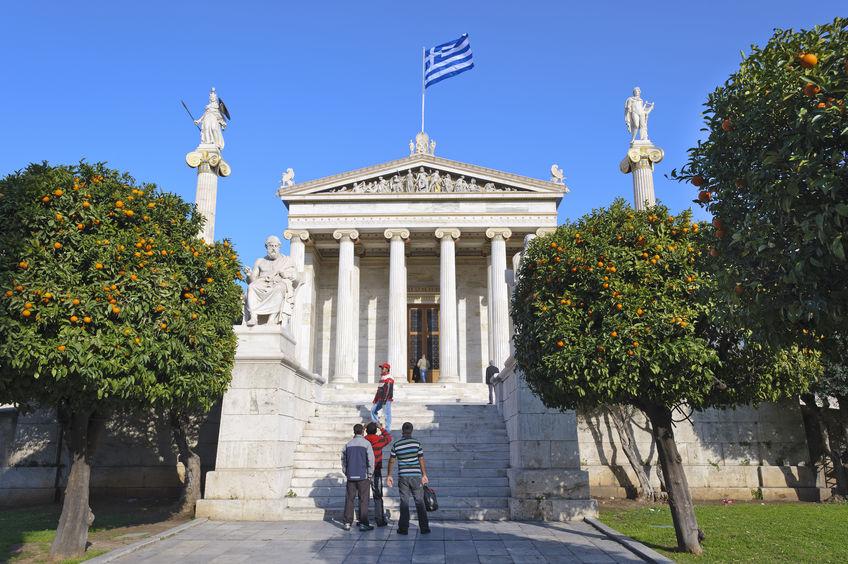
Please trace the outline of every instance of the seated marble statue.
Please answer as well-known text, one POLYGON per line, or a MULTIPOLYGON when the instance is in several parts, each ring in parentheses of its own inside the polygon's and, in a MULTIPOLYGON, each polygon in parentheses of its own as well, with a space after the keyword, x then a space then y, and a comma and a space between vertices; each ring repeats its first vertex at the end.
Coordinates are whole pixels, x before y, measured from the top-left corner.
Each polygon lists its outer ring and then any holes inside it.
POLYGON ((267 317, 264 323, 289 325, 294 308, 294 300, 295 292, 300 283, 294 262, 290 257, 279 254, 280 240, 274 235, 267 237, 265 244, 267 256, 257 259, 252 269, 245 267, 248 285, 246 300, 245 323, 249 326, 254 326, 259 322, 260 316, 267 317))

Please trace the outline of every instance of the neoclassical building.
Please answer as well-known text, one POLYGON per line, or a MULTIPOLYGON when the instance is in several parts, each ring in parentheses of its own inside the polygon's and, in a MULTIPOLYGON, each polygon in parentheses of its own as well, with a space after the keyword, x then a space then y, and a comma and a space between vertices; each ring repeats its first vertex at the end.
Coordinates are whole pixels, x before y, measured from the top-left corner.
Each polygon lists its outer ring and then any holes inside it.
POLYGON ((502 367, 510 354, 509 298, 515 259, 527 236, 537 236, 556 226, 558 206, 567 190, 556 167, 550 180, 540 180, 437 157, 427 134, 419 134, 408 157, 295 185, 286 180, 277 193, 288 210, 288 227, 283 235, 291 241, 291 257, 303 268, 304 286, 298 292, 293 328, 298 362, 332 382, 372 382, 376 377, 378 363, 388 359, 398 382, 411 381, 413 365, 425 354, 431 366, 431 382, 480 382, 490 359, 502 367))

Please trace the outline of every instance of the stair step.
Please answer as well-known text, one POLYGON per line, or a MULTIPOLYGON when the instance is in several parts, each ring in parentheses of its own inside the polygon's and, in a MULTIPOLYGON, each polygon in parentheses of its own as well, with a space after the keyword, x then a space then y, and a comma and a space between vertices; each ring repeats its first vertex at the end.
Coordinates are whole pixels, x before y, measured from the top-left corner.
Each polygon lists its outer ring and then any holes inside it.
MULTIPOLYGON (((440 496, 439 501, 440 509, 466 509, 489 508, 508 508, 508 499, 504 497, 448 497, 440 496)), ((313 496, 311 497, 294 497, 286 498, 287 507, 294 508, 314 508, 343 509, 345 500, 343 496, 328 497, 324 496, 313 496)), ((384 506, 391 509, 400 507, 398 497, 384 497, 384 506)))
MULTIPOLYGON (((421 444, 427 457, 433 454, 444 453, 450 453, 456 455, 464 455, 480 453, 497 454, 509 454, 509 448, 508 444, 500 443, 471 443, 464 445, 458 445, 455 443, 438 443, 432 442, 421 444)), ((337 456, 349 439, 343 440, 337 442, 333 441, 324 441, 312 443, 301 443, 297 448, 296 453, 331 453, 337 456)), ((387 453, 390 449, 390 445, 382 449, 387 453)))
MULTIPOLYGON (((430 521, 454 521, 458 520, 469 521, 500 521, 509 519, 509 510, 502 508, 449 509, 441 508, 437 511, 429 514, 430 521)), ((323 520, 329 518, 342 519, 343 509, 301 508, 287 508, 285 511, 287 519, 296 520, 323 520)), ((396 521, 398 517, 398 511, 392 511, 391 519, 396 521)), ((416 521, 417 517, 416 512, 411 510, 411 520, 416 521)))
MULTIPOLYGON (((489 486, 479 480, 475 486, 449 486, 441 485, 441 480, 434 480, 430 485, 437 493, 440 499, 458 497, 481 497, 485 498, 500 497, 509 497, 510 491, 509 486, 489 486)), ((293 486, 289 489, 300 498, 333 497, 344 499, 346 492, 346 485, 302 487, 293 486)), ((397 494, 395 490, 384 487, 383 492, 384 497, 390 497, 397 494)))
MULTIPOLYGON (((490 477, 482 480, 476 477, 440 477, 433 479, 433 485, 442 489, 454 487, 508 487, 508 479, 505 477, 490 477)), ((333 477, 306 478, 302 477, 293 477, 291 483, 292 489, 301 488, 309 488, 345 486, 346 480, 339 470, 338 475, 333 477)))
MULTIPOLYGON (((478 479, 487 479, 491 477, 507 477, 507 465, 502 468, 486 467, 487 468, 464 467, 454 466, 450 468, 428 463, 428 476, 435 481, 444 478, 468 477, 478 479)), ((339 463, 334 467, 329 467, 321 462, 298 463, 293 470, 293 477, 302 478, 324 478, 342 475, 339 463)))

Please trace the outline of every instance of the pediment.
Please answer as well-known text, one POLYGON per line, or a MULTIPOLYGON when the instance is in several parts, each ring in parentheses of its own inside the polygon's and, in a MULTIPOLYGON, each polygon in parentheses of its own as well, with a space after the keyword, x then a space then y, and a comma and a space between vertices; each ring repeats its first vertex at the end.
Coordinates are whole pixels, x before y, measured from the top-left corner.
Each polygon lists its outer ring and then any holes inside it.
POLYGON ((560 180, 545 181, 424 154, 417 154, 409 157, 310 181, 299 184, 281 185, 276 194, 284 201, 312 199, 317 196, 323 198, 347 197, 366 198, 396 197, 404 195, 418 197, 431 195, 435 197, 473 195, 537 195, 561 198, 569 190, 560 180))

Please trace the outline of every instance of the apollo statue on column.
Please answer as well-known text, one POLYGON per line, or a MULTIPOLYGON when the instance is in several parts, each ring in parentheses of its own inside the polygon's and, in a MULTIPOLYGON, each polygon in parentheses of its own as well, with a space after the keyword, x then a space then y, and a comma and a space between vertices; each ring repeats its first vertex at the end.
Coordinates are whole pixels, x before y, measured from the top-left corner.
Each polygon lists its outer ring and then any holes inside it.
POLYGON ((633 95, 627 98, 625 104, 625 114, 624 116, 628 131, 632 134, 631 143, 637 143, 637 133, 639 134, 639 142, 648 143, 648 119, 649 115, 654 108, 654 104, 645 102, 641 97, 641 91, 639 87, 633 88, 633 95))

